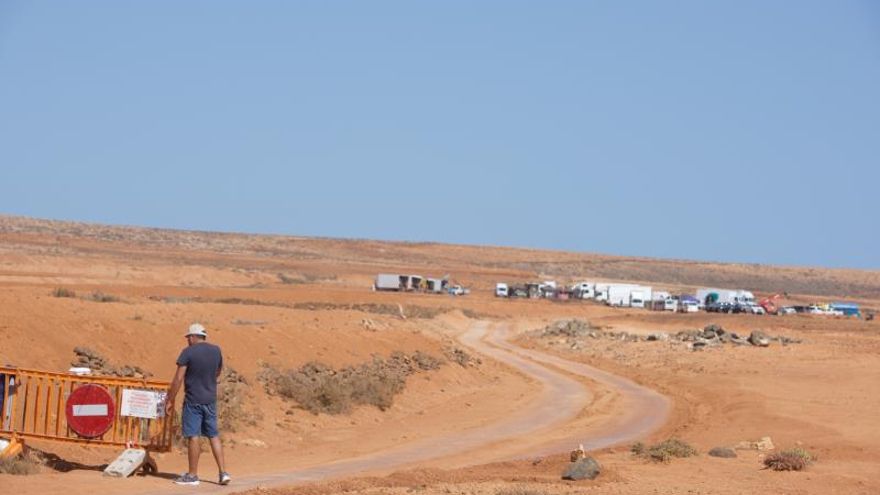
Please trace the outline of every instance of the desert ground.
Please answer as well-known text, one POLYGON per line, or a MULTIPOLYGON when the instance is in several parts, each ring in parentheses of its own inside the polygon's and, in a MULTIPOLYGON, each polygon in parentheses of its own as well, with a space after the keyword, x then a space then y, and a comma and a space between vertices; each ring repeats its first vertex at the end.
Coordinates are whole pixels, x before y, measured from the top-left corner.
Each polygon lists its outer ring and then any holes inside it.
MULTIPOLYGON (((114 479, 100 476, 102 468, 120 453, 112 449, 32 440, 28 458, 39 464, 31 475, 0 474, 1 493, 82 494, 248 493, 271 494, 442 494, 839 493, 880 493, 880 320, 804 315, 775 316, 665 313, 609 307, 586 301, 510 300, 493 297, 493 283, 553 279, 566 284, 584 280, 635 281, 676 292, 711 286, 751 288, 758 296, 784 292, 791 302, 850 300, 876 312, 880 306, 880 271, 661 260, 526 249, 161 230, 0 216, 0 364, 63 372, 77 360, 73 348, 87 347, 113 367, 136 366, 162 380, 171 379, 187 326, 196 320, 208 327, 209 340, 222 346, 226 367, 237 372, 222 389, 223 440, 233 483, 225 488, 206 481, 196 488, 174 486, 169 480, 187 469, 184 449, 158 454, 159 475, 114 479), (376 362, 390 364, 403 385, 384 405, 342 403, 340 411, 316 411, 286 396, 277 378, 313 362, 337 370, 347 367, 374 370, 376 362), (380 272, 444 276, 473 290, 466 296, 371 291, 372 279, 380 272), (695 350, 691 342, 674 336, 699 331, 711 323, 744 336, 757 329, 774 338, 768 347, 725 344, 695 350), (636 442, 652 444, 674 436, 697 449, 697 456, 654 463, 630 452, 636 442), (801 472, 764 470, 764 457, 792 446, 805 449, 817 459, 801 472), (603 468, 594 480, 562 481, 571 451, 581 444, 603 468), (735 459, 708 456, 710 448, 738 446, 735 459), (774 449, 758 450, 744 445, 770 436, 774 449), (578 320, 585 331, 570 331, 556 322, 578 320)), ((214 462, 206 451, 199 471, 205 481, 215 480, 214 462)))

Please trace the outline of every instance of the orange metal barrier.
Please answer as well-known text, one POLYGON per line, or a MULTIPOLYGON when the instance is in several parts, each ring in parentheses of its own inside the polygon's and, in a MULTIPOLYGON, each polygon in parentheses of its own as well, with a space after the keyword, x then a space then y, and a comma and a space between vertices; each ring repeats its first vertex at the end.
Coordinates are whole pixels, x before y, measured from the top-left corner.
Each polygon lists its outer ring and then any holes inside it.
POLYGON ((28 369, 0 367, 0 377, 2 389, 2 409, 0 413, 0 433, 23 439, 39 439, 100 446, 141 448, 155 452, 166 452, 171 449, 174 431, 174 415, 151 419, 121 416, 123 390, 128 389, 168 393, 170 382, 129 378, 85 376, 28 369), (83 439, 69 427, 65 412, 67 399, 77 386, 92 384, 104 387, 114 400, 115 414, 110 429, 97 438, 83 439))

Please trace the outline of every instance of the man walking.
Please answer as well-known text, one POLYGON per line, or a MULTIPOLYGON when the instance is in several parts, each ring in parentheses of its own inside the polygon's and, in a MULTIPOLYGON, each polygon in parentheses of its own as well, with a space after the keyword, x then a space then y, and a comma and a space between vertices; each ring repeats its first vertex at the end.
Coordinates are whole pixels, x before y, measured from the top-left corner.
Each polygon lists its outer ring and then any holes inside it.
POLYGON ((165 406, 166 414, 173 414, 175 398, 182 382, 185 388, 185 395, 182 413, 182 424, 183 436, 187 439, 188 461, 188 472, 177 478, 174 483, 182 485, 199 485, 198 466, 200 453, 199 436, 209 437, 211 449, 219 470, 219 483, 226 486, 232 479, 226 471, 222 448, 217 425, 216 404, 218 379, 222 370, 222 354, 219 347, 206 342, 207 334, 203 325, 194 322, 189 328, 188 332, 185 336, 188 346, 184 348, 177 360, 177 369, 169 391, 165 406))

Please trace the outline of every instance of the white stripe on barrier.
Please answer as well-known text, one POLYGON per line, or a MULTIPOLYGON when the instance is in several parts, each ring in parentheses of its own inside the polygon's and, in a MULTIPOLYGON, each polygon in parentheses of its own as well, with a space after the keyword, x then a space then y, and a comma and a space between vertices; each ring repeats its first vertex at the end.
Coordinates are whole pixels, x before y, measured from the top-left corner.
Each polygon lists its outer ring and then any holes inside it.
POLYGON ((74 416, 108 416, 108 406, 105 404, 89 404, 87 405, 74 405, 72 411, 74 416))

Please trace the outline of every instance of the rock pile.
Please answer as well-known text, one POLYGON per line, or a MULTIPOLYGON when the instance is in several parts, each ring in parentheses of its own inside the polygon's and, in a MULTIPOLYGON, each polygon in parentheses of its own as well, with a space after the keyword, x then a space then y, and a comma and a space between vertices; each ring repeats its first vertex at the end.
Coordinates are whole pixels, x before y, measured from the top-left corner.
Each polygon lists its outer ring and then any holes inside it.
POLYGON ((575 319, 569 320, 559 320, 548 326, 543 329, 542 335, 547 336, 560 336, 575 337, 586 336, 597 337, 599 332, 587 321, 575 319))
POLYGON ((742 336, 734 332, 728 332, 719 325, 709 324, 702 331, 696 330, 679 332, 673 336, 676 340, 689 343, 690 348, 694 350, 699 350, 707 347, 728 344, 743 346, 768 347, 772 341, 778 342, 784 345, 792 344, 801 342, 801 340, 782 336, 772 337, 760 330, 755 330, 750 333, 748 337, 742 336))
POLYGON ((85 367, 90 369, 93 374, 100 375, 105 375, 121 377, 130 377, 142 379, 152 377, 152 373, 148 372, 137 366, 130 366, 126 365, 117 367, 110 365, 108 360, 98 353, 90 348, 77 346, 73 351, 78 358, 70 363, 72 367, 85 367))
POLYGON ((688 348, 695 350, 727 344, 743 346, 768 347, 773 341, 784 345, 799 343, 802 341, 783 336, 772 337, 760 330, 754 330, 747 336, 742 336, 734 332, 730 332, 718 325, 712 324, 708 325, 701 330, 685 330, 672 334, 661 332, 644 335, 634 334, 626 332, 605 331, 592 326, 588 321, 576 320, 560 320, 540 330, 540 337, 565 337, 561 342, 566 342, 574 349, 581 347, 579 341, 586 338, 597 339, 606 339, 627 342, 644 342, 667 341, 687 344, 688 348))

